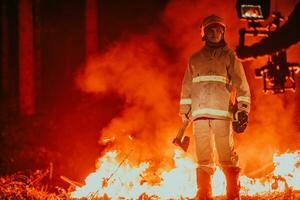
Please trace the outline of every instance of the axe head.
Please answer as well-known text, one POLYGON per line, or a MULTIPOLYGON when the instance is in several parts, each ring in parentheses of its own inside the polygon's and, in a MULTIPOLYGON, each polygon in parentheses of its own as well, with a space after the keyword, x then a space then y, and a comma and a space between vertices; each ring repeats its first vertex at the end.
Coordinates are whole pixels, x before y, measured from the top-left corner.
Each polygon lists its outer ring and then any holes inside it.
POLYGON ((186 152, 188 148, 190 140, 190 137, 186 136, 185 136, 181 139, 176 137, 173 141, 173 145, 174 144, 178 146, 184 151, 186 152))

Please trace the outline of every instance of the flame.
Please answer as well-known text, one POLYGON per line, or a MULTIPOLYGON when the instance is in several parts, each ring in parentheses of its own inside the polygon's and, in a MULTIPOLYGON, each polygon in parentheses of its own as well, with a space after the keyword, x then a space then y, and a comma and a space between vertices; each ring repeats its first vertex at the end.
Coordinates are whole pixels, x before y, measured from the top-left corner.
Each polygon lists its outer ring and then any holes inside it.
POLYGON ((111 137, 113 138, 104 138, 102 139, 102 143, 106 144, 107 143, 114 142, 115 138, 115 136, 111 137))
POLYGON ((298 151, 294 153, 287 153, 280 155, 273 155, 273 161, 275 166, 274 171, 270 174, 266 176, 259 179, 251 179, 245 176, 241 176, 240 178, 242 189, 241 194, 252 196, 259 194, 263 194, 271 192, 284 192, 286 189, 299 190, 300 184, 300 155, 298 151))
MULTIPOLYGON (((144 162, 136 166, 131 165, 127 159, 129 155, 128 153, 121 163, 117 161, 118 151, 113 151, 109 152, 99 159, 97 172, 92 173, 86 178, 84 186, 78 187, 71 195, 72 198, 108 197, 108 198, 117 199, 121 197, 128 199, 137 199, 142 196, 151 197, 155 199, 169 199, 192 198, 196 195, 197 188, 196 183, 196 165, 191 158, 190 158, 180 150, 176 150, 173 157, 175 166, 169 170, 159 169, 154 173, 147 171, 150 167, 150 162, 144 162)), ((283 192, 288 189, 295 190, 300 190, 300 153, 299 151, 292 153, 286 153, 279 155, 274 155, 273 160, 275 168, 273 172, 263 177, 255 179, 249 178, 246 176, 240 176, 241 189, 240 193, 247 196, 262 195, 274 192, 283 192)), ((212 192, 213 196, 225 195, 226 191, 226 181, 225 176, 218 166, 212 177, 212 192)))

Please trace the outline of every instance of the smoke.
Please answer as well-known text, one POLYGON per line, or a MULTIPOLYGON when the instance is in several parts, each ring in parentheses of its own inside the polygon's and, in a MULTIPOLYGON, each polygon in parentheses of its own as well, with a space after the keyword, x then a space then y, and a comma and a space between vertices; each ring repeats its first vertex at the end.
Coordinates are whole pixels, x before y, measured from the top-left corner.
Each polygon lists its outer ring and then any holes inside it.
MULTIPOLYGON (((170 91, 172 86, 178 87, 173 81, 171 76, 168 76, 168 69, 170 66, 154 36, 148 35, 144 36, 140 35, 133 35, 125 39, 127 41, 121 41, 113 46, 105 53, 88 61, 87 65, 79 75, 77 81, 81 89, 88 92, 94 92, 104 94, 112 90, 117 92, 121 96, 125 98, 126 103, 120 116, 116 116, 106 128, 102 131, 101 140, 115 138, 113 142, 113 148, 118 148, 122 153, 127 153, 131 150, 139 150, 132 155, 137 160, 150 160, 156 157, 158 160, 168 152, 162 149, 163 145, 167 149, 170 142, 166 140, 171 138, 172 133, 178 125, 177 108, 177 102, 171 96, 170 91)), ((114 106, 108 102, 106 106, 114 106)))
MULTIPOLYGON (((179 96, 181 85, 181 81, 189 56, 202 46, 200 31, 201 20, 206 16, 213 13, 223 17, 227 25, 225 38, 229 46, 233 48, 237 45, 239 28, 246 25, 239 21, 236 14, 234 1, 200 1, 190 0, 186 1, 172 0, 167 6, 157 26, 152 28, 146 33, 141 35, 131 34, 124 37, 113 45, 104 53, 90 59, 79 73, 76 80, 80 90, 104 95, 111 91, 117 92, 121 96, 125 98, 125 105, 121 114, 113 118, 108 126, 101 131, 100 143, 107 139, 111 139, 112 143, 107 144, 107 150, 118 149, 125 154, 132 150, 131 158, 138 162, 151 159, 155 163, 168 164, 167 160, 171 159, 174 148, 171 142, 180 126, 180 120, 178 116, 179 96)), ((265 164, 266 158, 270 158, 274 152, 287 148, 288 144, 292 144, 293 140, 287 137, 295 136, 294 121, 295 104, 293 100, 294 94, 274 95, 270 94, 266 95, 262 91, 261 81, 254 79, 254 69, 262 65, 263 61, 259 60, 245 65, 246 71, 252 94, 252 108, 249 127, 244 135, 236 138, 237 149, 240 155, 242 167, 252 169, 256 166, 265 164)), ((108 101, 106 106, 115 106, 108 101)), ((194 154, 191 148, 189 153, 194 154)))

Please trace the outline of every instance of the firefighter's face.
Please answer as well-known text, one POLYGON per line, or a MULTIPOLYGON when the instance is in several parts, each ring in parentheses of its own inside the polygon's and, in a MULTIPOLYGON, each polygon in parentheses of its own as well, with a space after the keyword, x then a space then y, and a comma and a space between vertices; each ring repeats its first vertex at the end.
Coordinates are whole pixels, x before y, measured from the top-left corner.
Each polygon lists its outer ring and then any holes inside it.
POLYGON ((205 34, 206 38, 209 42, 215 43, 218 43, 223 39, 224 29, 221 25, 212 25, 208 26, 205 30, 205 34))

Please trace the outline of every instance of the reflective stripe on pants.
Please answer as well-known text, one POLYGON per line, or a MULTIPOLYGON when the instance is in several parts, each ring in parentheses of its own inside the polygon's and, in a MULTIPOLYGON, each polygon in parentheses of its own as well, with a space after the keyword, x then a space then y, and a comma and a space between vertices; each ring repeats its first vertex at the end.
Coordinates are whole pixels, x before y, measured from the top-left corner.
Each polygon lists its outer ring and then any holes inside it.
POLYGON ((223 166, 229 166, 234 167, 238 166, 238 157, 234 149, 231 120, 224 120, 212 119, 210 120, 206 119, 200 120, 202 119, 193 121, 193 131, 195 138, 196 151, 198 163, 199 167, 210 173, 214 172, 214 145, 216 148, 216 152, 218 156, 219 163, 223 166))

